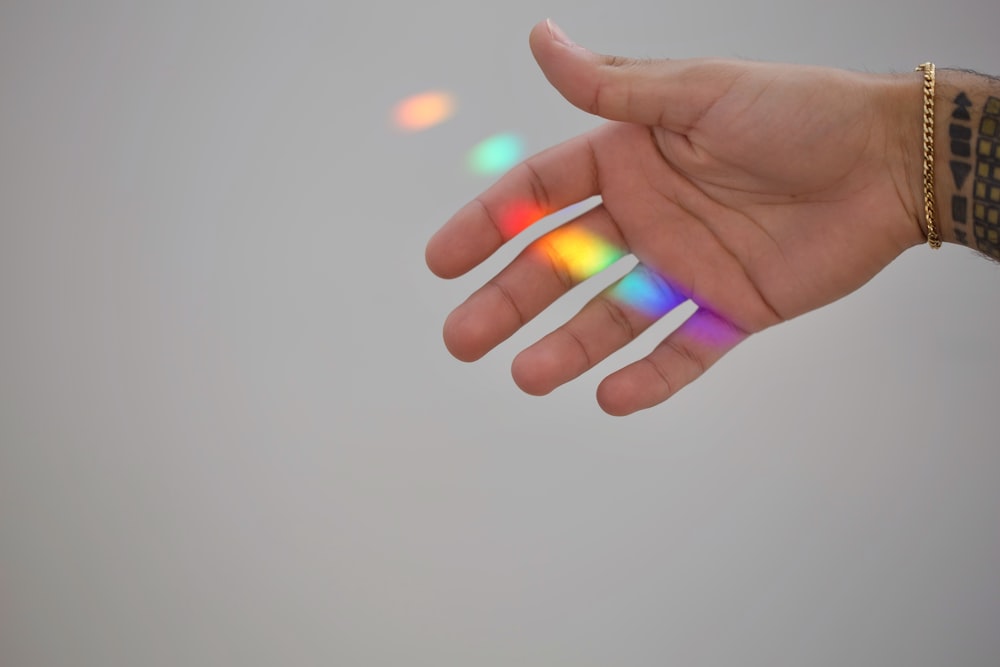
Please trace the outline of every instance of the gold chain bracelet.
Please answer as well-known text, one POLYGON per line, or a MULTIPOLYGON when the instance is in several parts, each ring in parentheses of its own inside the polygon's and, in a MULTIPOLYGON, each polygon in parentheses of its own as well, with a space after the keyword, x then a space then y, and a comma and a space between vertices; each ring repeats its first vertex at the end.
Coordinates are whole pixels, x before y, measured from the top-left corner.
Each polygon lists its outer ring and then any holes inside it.
POLYGON ((936 201, 934 188, 935 184, 935 149, 934 145, 935 131, 935 67, 933 63, 928 62, 918 66, 915 71, 923 71, 923 175, 924 205, 927 228, 927 237, 928 243, 933 250, 941 247, 941 240, 935 222, 936 201))

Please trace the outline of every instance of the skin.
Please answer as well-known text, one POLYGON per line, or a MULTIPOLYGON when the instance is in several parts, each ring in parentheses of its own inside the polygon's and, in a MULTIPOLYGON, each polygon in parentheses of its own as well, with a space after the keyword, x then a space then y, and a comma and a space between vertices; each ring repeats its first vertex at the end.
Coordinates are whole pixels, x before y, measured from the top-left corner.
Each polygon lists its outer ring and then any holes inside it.
MULTIPOLYGON (((1000 185, 995 169, 1000 163, 996 151, 1000 122, 1000 79, 968 71, 939 69, 937 75, 935 142, 936 146, 935 183, 938 223, 944 241, 968 246, 996 261, 1000 261, 1000 231, 995 223, 983 225, 975 213, 977 201, 995 209, 1000 208, 994 189, 1000 185), (979 226, 998 231, 998 241, 993 241, 984 233, 982 237, 977 234, 979 226), (984 138, 993 145, 990 156, 980 156, 980 141, 984 138), (964 214, 956 218, 953 198, 963 199, 964 214), (993 116, 992 134, 982 132, 991 126, 982 124, 993 116), (975 185, 984 180, 985 191, 977 195, 975 185), (965 175, 956 174, 954 166, 966 168, 965 175), (987 177, 981 174, 985 166, 987 177)), ((1000 209, 995 213, 1000 221, 1000 209)))
MULTIPOLYGON (((921 125, 921 74, 875 75, 820 68, 721 60, 633 60, 595 54, 571 42, 551 22, 541 22, 530 33, 531 50, 548 80, 571 103, 610 122, 527 159, 454 215, 428 242, 425 261, 436 276, 457 278, 486 259, 515 233, 504 223, 513 207, 527 203, 531 221, 597 194, 603 202, 552 233, 583 230, 636 257, 644 272, 655 274, 699 308, 646 357, 606 377, 597 389, 598 404, 611 415, 624 415, 659 404, 704 373, 719 358, 750 335, 834 301, 859 288, 906 249, 924 242, 921 125)), ((540 238, 451 313, 444 326, 444 341, 451 354, 465 362, 479 359, 585 277, 574 273, 551 233, 540 238)), ((542 395, 575 378, 633 339, 657 319, 620 299, 612 286, 595 297, 573 319, 517 355, 511 369, 515 382, 527 393, 542 395)))

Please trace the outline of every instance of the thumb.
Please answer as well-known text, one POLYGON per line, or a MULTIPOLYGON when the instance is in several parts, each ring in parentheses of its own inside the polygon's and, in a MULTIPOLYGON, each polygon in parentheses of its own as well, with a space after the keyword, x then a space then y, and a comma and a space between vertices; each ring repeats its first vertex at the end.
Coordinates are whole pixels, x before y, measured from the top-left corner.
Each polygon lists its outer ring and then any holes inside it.
POLYGON ((687 132, 725 92, 741 73, 731 65, 727 66, 718 61, 666 60, 638 60, 594 53, 572 42, 559 27, 547 19, 533 27, 529 40, 535 58, 547 79, 569 102, 588 112, 608 119, 662 127, 683 133, 687 132))

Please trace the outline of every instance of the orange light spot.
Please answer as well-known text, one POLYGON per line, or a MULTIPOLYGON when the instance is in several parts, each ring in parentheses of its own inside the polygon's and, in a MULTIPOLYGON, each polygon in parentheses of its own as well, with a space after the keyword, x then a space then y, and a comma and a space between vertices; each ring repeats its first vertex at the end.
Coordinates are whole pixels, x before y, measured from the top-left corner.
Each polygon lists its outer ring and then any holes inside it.
POLYGON ((432 91, 415 95, 404 99, 395 106, 393 113, 394 123, 398 128, 408 131, 419 131, 428 129, 445 121, 454 114, 456 103, 454 97, 448 93, 436 91, 432 91))

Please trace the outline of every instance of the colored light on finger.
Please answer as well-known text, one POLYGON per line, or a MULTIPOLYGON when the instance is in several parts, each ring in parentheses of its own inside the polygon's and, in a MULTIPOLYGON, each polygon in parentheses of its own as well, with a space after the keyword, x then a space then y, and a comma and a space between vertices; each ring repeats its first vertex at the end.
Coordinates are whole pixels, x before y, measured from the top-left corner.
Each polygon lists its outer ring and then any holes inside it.
POLYGON ((575 226, 570 225, 552 231, 540 240, 549 249, 554 261, 559 262, 575 281, 582 281, 598 273, 617 261, 625 254, 622 250, 597 235, 575 226))
POLYGON ((497 218, 497 223, 500 228, 500 232, 505 240, 512 238, 547 214, 537 204, 521 201, 513 201, 502 208, 497 218))
POLYGON ((730 323, 709 311, 699 309, 683 324, 688 336, 702 345, 719 352, 723 353, 736 345, 748 335, 730 323))
POLYGON ((400 129, 408 131, 422 131, 446 121, 453 115, 456 105, 455 99, 450 93, 435 91, 431 91, 408 97, 397 104, 393 111, 394 124, 400 129))
POLYGON ((641 265, 622 278, 611 290, 612 296, 624 304, 641 312, 648 317, 655 319, 662 317, 686 299, 672 288, 663 280, 641 265))
POLYGON ((519 137, 510 133, 504 133, 489 137, 472 148, 468 154, 467 161, 470 170, 475 173, 490 176, 494 176, 504 173, 519 162, 522 158, 524 152, 523 143, 519 137))

